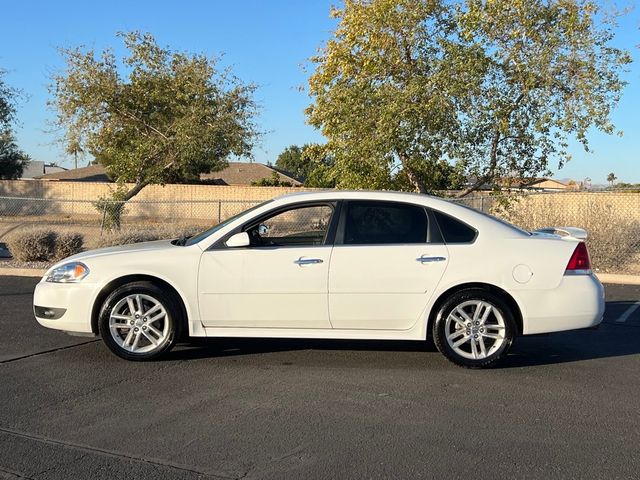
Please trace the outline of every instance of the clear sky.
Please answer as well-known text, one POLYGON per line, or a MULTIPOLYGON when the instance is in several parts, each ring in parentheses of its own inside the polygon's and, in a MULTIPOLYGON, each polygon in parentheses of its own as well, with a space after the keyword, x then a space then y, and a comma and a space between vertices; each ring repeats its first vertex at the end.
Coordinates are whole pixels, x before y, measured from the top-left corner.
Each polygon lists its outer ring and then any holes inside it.
MULTIPOLYGON (((0 67, 8 71, 6 83, 22 89, 28 98, 21 102, 18 113, 20 124, 17 133, 19 146, 36 160, 54 161, 70 168, 72 162, 54 142, 56 137, 47 125, 53 114, 45 107, 49 97, 47 87, 51 73, 60 70, 63 65, 55 47, 83 45, 100 50, 111 45, 117 52, 122 52, 121 40, 114 37, 117 31, 141 30, 151 32, 159 43, 175 49, 206 53, 212 55, 224 54, 223 63, 232 67, 234 72, 245 81, 258 84, 257 99, 262 107, 259 123, 265 134, 254 154, 256 162, 273 161, 287 145, 322 141, 321 135, 305 122, 304 109, 309 102, 307 95, 298 88, 306 85, 307 75, 302 67, 331 34, 335 22, 329 18, 329 8, 340 0, 236 0, 184 1, 112 0, 105 2, 69 1, 22 1, 3 2, 3 26, 0 30, 0 67)), ((634 63, 625 77, 629 83, 619 106, 613 115, 614 123, 625 132, 622 137, 612 137, 595 132, 590 136, 594 153, 586 153, 579 147, 572 147, 573 160, 554 175, 558 178, 592 179, 593 183, 606 183, 606 175, 613 170, 621 181, 640 183, 640 64, 634 63)), ((616 43, 630 50, 636 62, 640 61, 640 13, 637 8, 621 20, 616 43)))

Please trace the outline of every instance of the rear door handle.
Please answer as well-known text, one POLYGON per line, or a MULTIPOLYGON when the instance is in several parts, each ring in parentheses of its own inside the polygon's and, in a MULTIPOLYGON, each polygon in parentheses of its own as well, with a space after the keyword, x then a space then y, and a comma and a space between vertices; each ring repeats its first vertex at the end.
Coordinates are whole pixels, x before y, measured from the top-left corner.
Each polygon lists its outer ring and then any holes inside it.
POLYGON ((426 263, 437 262, 446 261, 446 257, 438 256, 427 256, 423 255, 415 260, 422 263, 426 263))
POLYGON ((306 258, 300 257, 299 259, 294 261, 295 264, 299 265, 318 264, 323 263, 323 259, 311 258, 306 258))

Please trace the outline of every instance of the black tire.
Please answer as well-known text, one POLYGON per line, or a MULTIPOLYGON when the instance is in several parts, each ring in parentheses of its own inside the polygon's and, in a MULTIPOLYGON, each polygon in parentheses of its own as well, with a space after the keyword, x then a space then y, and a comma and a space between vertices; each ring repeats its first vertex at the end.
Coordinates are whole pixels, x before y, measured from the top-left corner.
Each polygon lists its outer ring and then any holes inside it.
MULTIPOLYGON (((492 367, 508 354, 517 332, 514 315, 507 303, 498 295, 484 289, 468 289, 454 293, 442 304, 437 313, 432 328, 432 336, 437 348, 449 361, 466 368, 485 368, 492 367), (468 352, 458 353, 448 341, 447 335, 459 334, 455 343, 469 337, 469 355, 473 355, 471 344, 475 334, 477 339, 473 348, 478 348, 481 340, 485 346, 484 340, 485 330, 479 331, 480 327, 472 324, 473 330, 469 327, 461 327, 457 321, 446 322, 449 316, 458 306, 468 305, 462 309, 466 313, 465 308, 474 308, 465 302, 481 301, 491 305, 492 309, 486 324, 496 324, 495 330, 491 333, 487 331, 486 335, 494 335, 504 330, 502 343, 491 352, 492 346, 486 351, 484 358, 469 358, 463 355, 468 352), (499 329, 498 314, 502 320, 505 327, 499 329), (451 331, 454 326, 455 330, 451 331)), ((458 349, 459 351, 466 349, 466 341, 458 349)), ((498 340, 489 339, 492 345, 498 340)), ((455 314, 459 318, 464 318, 460 315, 455 314)), ((478 356, 484 355, 478 352, 478 356)))
MULTIPOLYGON (((181 335, 183 322, 183 316, 179 301, 173 292, 167 291, 148 281, 139 281, 123 285, 115 289, 103 302, 99 315, 98 324, 101 337, 106 346, 114 353, 124 359, 134 361, 141 361, 157 359, 171 350, 181 335), (118 343, 111 328, 109 323, 112 311, 121 301, 132 295, 141 295, 153 299, 164 308, 166 315, 161 321, 164 335, 161 341, 157 341, 159 337, 153 336, 159 344, 153 347, 147 336, 141 336, 142 332, 137 335, 149 344, 145 348, 151 348, 147 351, 138 352, 128 350, 118 343)), ((143 328, 136 323, 131 329, 136 328, 135 333, 143 328)), ((117 328, 115 332, 121 332, 117 328)))

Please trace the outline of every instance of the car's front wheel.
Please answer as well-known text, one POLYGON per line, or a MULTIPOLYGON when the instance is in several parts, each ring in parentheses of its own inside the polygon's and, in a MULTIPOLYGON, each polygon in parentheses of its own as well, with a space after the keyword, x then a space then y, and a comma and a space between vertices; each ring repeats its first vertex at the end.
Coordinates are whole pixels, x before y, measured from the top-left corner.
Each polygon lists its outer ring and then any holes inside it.
POLYGON ((171 292, 167 292, 151 282, 133 282, 119 287, 112 292, 105 300, 102 305, 99 316, 99 327, 101 336, 107 347, 117 355, 128 360, 149 360, 154 359, 169 351, 174 345, 179 336, 181 323, 181 311, 176 300, 171 292))
POLYGON ((448 299, 444 303, 438 311, 433 328, 433 337, 438 349, 444 356, 457 365, 469 368, 480 368, 492 366, 507 354, 516 335, 516 328, 513 313, 507 304, 497 295, 481 289, 470 289, 455 293, 448 299))

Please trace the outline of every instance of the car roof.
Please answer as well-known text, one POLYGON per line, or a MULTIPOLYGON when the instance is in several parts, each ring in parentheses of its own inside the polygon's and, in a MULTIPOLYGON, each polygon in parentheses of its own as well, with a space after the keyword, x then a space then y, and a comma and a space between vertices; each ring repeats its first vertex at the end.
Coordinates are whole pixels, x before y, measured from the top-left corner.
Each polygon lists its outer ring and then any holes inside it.
POLYGON ((485 213, 447 199, 430 195, 408 192, 361 190, 319 190, 311 192, 295 192, 278 197, 273 200, 272 206, 279 204, 284 205, 305 202, 337 200, 373 200, 390 201, 422 205, 452 216, 478 229, 492 230, 494 234, 501 234, 507 236, 520 235, 527 235, 527 233, 514 226, 485 213))

